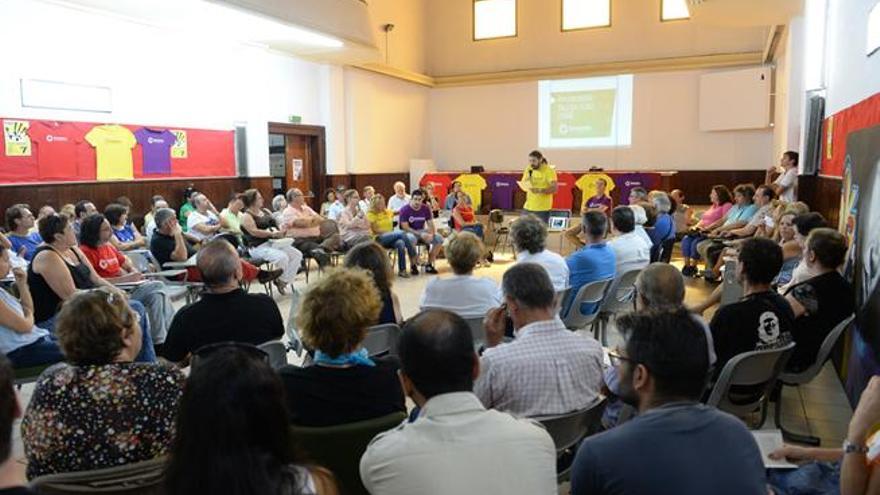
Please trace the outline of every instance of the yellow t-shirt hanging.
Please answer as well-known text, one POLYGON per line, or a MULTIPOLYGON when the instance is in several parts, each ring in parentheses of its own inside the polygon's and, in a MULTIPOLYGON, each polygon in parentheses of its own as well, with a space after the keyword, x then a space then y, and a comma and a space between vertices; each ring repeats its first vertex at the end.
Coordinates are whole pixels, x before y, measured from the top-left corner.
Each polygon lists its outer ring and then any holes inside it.
POLYGON ((86 141, 96 149, 97 161, 97 170, 96 174, 97 180, 133 180, 133 165, 132 150, 137 143, 135 136, 129 129, 119 125, 112 124, 97 126, 91 129, 85 136, 86 141))
POLYGON ((611 191, 613 191, 615 187, 614 180, 608 175, 604 173, 591 172, 583 175, 576 181, 575 185, 582 193, 582 208, 585 203, 596 194, 596 182, 601 179, 604 179, 606 183, 606 194, 610 195, 611 191))
MULTIPOLYGON (((551 183, 557 181, 556 173, 554 167, 548 164, 543 164, 537 169, 533 169, 528 165, 523 173, 521 181, 530 185, 531 188, 538 189, 545 189, 550 187, 551 183)), ((523 207, 526 210, 539 212, 552 210, 553 198, 554 194, 539 193, 535 193, 527 191, 525 203, 523 207)))
POLYGON ((470 197, 473 210, 478 214, 480 211, 482 199, 482 191, 487 188, 487 183, 481 175, 477 174, 462 174, 454 180, 461 183, 462 190, 470 197))

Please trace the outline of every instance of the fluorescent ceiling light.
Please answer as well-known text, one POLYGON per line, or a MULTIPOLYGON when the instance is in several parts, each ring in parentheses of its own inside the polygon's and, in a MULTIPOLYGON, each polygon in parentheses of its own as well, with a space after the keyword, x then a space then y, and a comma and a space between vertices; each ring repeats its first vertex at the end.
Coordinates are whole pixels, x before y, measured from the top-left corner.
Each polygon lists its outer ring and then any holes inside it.
POLYGON ((878 1, 872 8, 868 16, 867 33, 867 54, 870 55, 880 49, 880 1, 878 1))
POLYGON ((474 38, 478 40, 514 36, 516 35, 516 0, 476 0, 474 4, 474 38))
POLYGON ((661 0, 661 21, 687 19, 691 17, 688 9, 686 0, 661 0))
POLYGON ((563 22, 562 29, 567 30, 597 27, 603 27, 611 25, 610 0, 563 0, 563 22))

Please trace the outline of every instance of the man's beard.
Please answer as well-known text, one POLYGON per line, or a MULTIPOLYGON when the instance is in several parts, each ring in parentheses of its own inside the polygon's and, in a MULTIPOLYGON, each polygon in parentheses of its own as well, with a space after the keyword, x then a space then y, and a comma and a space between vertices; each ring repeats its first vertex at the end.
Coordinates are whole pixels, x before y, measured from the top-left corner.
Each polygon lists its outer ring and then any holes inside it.
POLYGON ((620 379, 620 392, 618 396, 622 402, 633 407, 638 410, 639 406, 639 398, 632 384, 632 376, 631 371, 621 373, 620 379))

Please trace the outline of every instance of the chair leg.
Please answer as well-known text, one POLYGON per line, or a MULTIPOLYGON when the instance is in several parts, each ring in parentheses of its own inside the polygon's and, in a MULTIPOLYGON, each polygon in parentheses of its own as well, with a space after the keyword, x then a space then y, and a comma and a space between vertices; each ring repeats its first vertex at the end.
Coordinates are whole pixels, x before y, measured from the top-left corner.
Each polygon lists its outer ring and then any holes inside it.
POLYGON ((783 425, 781 419, 782 388, 786 385, 782 384, 781 383, 774 414, 774 420, 776 427, 780 430, 785 441, 813 446, 818 446, 821 444, 821 440, 817 437, 810 435, 804 435, 792 432, 786 429, 783 425))

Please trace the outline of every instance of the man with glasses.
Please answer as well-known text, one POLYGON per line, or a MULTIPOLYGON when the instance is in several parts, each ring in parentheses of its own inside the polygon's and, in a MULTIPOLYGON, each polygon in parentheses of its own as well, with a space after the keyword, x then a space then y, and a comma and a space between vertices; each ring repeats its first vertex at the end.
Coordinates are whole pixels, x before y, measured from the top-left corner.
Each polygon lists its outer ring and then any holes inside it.
POLYGON ((571 494, 578 495, 654 493, 764 495, 767 491, 763 461, 755 439, 739 419, 698 402, 705 389, 710 369, 705 331, 687 310, 679 309, 629 314, 618 318, 617 325, 624 338, 624 345, 609 354, 620 376, 620 398, 638 409, 639 415, 625 424, 586 439, 579 448, 572 469, 571 494))

